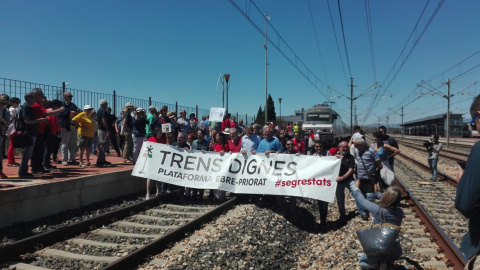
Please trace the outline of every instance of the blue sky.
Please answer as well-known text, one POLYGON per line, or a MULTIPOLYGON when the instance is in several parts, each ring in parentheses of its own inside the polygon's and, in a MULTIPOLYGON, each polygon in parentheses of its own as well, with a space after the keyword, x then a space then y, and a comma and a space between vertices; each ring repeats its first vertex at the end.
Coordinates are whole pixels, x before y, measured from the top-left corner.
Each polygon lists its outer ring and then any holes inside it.
POLYGON ((265 31, 264 11, 270 16, 268 35, 273 44, 268 43, 268 92, 273 98, 278 116, 280 108, 277 98, 282 97, 282 115, 291 115, 296 110, 327 101, 335 102, 334 106, 346 123, 350 122, 350 76, 354 77, 354 94, 359 124, 385 123, 388 115, 390 124, 400 124, 400 107, 404 107, 404 122, 446 112, 447 101, 439 95, 446 94, 447 86, 442 84, 449 78, 456 78, 452 83, 451 112, 467 113, 472 99, 480 90, 473 82, 479 78, 480 53, 459 65, 453 66, 480 50, 480 1, 424 1, 416 0, 394 1, 340 1, 350 72, 346 60, 337 1, 288 1, 280 0, 184 1, 5 1, 0 1, 0 77, 61 86, 62 81, 68 82, 71 88, 110 93, 114 88, 119 95, 142 98, 194 107, 206 108, 222 106, 222 85, 217 85, 219 74, 231 73, 229 93, 229 111, 253 116, 264 103, 265 91, 265 62, 264 37, 234 6, 245 12, 261 31, 265 31), (375 72, 373 68, 367 24, 366 3, 369 5, 375 72), (423 80, 438 90, 438 94, 417 86, 423 80), (409 43, 406 42, 426 5, 425 11, 409 43), (439 4, 442 4, 426 30, 422 32, 439 4), (362 96, 377 81, 383 85, 362 96), (399 71, 394 80, 388 73, 393 69, 399 71), (335 28, 339 46, 337 47, 331 20, 335 28), (284 56, 285 54, 296 66, 292 65, 284 56), (421 36, 413 50, 413 44, 421 36), (400 54, 400 62, 394 65, 400 54))

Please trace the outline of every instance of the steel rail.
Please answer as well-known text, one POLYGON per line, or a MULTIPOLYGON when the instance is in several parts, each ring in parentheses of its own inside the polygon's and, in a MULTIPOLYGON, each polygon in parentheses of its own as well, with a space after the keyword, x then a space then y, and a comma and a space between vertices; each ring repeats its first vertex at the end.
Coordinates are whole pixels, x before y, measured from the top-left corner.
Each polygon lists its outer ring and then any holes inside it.
POLYGON ((0 262, 4 262, 10 259, 19 257, 21 255, 26 253, 33 252, 39 247, 49 246, 57 242, 63 241, 67 238, 89 231, 93 228, 100 227, 105 224, 110 223, 115 219, 119 219, 127 217, 134 213, 140 212, 159 203, 162 199, 160 196, 149 200, 144 201, 119 209, 94 217, 49 231, 28 237, 0 247, 0 262))
POLYGON ((447 234, 443 231, 441 227, 431 216, 424 208, 420 202, 416 198, 413 194, 403 183, 400 179, 396 178, 395 181, 395 185, 401 190, 403 194, 407 194, 409 198, 409 204, 412 209, 412 211, 416 213, 417 217, 421 220, 421 224, 426 227, 425 231, 431 235, 430 241, 434 242, 439 246, 439 250, 436 250, 440 253, 444 253, 447 259, 446 263, 447 267, 452 267, 456 270, 460 270, 464 268, 467 262, 466 258, 453 242, 447 234))

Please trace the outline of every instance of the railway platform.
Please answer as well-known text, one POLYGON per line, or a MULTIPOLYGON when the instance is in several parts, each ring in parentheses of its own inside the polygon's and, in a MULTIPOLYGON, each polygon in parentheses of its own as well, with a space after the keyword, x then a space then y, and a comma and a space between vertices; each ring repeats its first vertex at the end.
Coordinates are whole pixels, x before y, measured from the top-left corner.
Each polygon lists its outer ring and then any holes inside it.
MULTIPOLYGON (((81 168, 77 165, 64 166, 60 164, 51 164, 57 166, 58 171, 40 175, 36 175, 32 178, 22 178, 17 175, 18 167, 7 167, 7 160, 3 160, 4 167, 3 171, 9 179, 0 179, 0 228, 20 222, 26 222, 65 211, 108 199, 139 192, 145 190, 145 179, 130 176, 134 165, 123 163, 123 158, 115 155, 106 155, 107 161, 112 162, 111 166, 81 168)), ((91 155, 91 161, 94 165, 98 156, 91 155)), ((15 160, 20 161, 21 156, 17 156, 15 160)))

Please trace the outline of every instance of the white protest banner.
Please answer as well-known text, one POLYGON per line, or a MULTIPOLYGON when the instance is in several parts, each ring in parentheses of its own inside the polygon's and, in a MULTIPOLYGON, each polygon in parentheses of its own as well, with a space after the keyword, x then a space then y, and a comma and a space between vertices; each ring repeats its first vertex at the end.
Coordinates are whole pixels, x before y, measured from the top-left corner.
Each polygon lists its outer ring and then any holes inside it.
POLYGON ((258 153, 254 155, 243 155, 239 153, 226 153, 222 155, 216 152, 189 151, 171 146, 147 141, 143 143, 141 153, 131 175, 187 187, 205 189, 217 189, 237 193, 280 195, 306 197, 333 203, 337 184, 335 180, 339 172, 341 160, 336 157, 299 156, 284 154, 268 154, 258 153))
POLYGON ((223 117, 225 114, 225 108, 211 107, 209 117, 209 121, 216 121, 221 122, 223 121, 223 117))

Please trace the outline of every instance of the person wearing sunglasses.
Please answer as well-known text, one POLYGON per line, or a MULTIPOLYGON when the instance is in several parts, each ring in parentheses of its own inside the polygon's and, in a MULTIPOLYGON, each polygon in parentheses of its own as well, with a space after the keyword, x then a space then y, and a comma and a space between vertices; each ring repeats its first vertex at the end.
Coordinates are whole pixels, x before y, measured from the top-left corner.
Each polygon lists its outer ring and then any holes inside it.
MULTIPOLYGON (((463 238, 461 245, 462 251, 469 260, 464 269, 480 269, 480 261, 478 258, 480 254, 480 181, 479 177, 480 173, 480 141, 477 141, 471 151, 464 169, 459 166, 458 169, 457 179, 458 183, 455 201, 455 206, 465 217, 469 219, 469 229, 463 238)), ((476 130, 480 132, 480 94, 474 100, 471 106, 470 111, 472 118, 471 124, 475 126, 476 130)))

